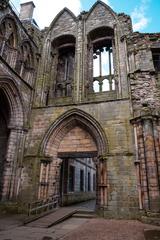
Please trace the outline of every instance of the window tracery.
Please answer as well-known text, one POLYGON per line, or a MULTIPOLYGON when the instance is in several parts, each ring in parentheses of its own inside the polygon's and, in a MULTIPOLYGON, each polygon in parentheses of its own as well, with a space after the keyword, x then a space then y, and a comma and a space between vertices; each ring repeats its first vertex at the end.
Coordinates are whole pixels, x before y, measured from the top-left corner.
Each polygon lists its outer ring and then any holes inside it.
POLYGON ((114 34, 113 29, 112 29, 105 27, 101 27, 90 32, 89 37, 89 58, 91 62, 90 63, 90 69, 92 69, 92 73, 89 74, 92 76, 89 76, 90 80, 90 91, 97 92, 111 91, 115 90, 114 69, 114 48, 114 34))
POLYGON ((16 26, 14 22, 11 18, 5 18, 2 22, 0 26, 0 46, 1 50, 0 53, 1 55, 11 67, 15 67, 16 60, 17 54, 17 41, 18 43, 17 34, 16 26))
POLYGON ((31 84, 33 79, 34 71, 34 55, 31 47, 29 41, 28 43, 27 41, 23 43, 19 50, 19 51, 18 57, 16 65, 16 70, 22 78, 26 81, 31 84))

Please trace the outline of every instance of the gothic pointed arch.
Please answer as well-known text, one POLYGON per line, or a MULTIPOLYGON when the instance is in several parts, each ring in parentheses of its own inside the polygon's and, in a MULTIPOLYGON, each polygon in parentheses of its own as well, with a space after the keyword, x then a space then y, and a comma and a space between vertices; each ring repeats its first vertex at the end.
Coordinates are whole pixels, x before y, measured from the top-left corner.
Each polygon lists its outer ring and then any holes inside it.
POLYGON ((33 85, 34 74, 35 70, 35 58, 34 49, 30 41, 26 40, 23 40, 18 50, 18 55, 15 68, 16 72, 28 83, 31 85, 33 85))
POLYGON ((1 77, 0 80, 0 116, 1 114, 0 120, 1 124, 0 133, 1 137, 0 144, 0 148, 1 152, 0 157, 0 192, 1 192, 0 196, 0 200, 9 200, 18 196, 20 183, 20 179, 18 174, 19 168, 18 161, 22 162, 23 145, 25 132, 24 127, 25 122, 24 119, 26 119, 24 112, 24 108, 21 95, 16 85, 12 79, 1 77), (22 149, 18 152, 17 149, 22 149))
POLYGON ((0 77, 0 87, 1 91, 3 91, 8 101, 10 108, 10 114, 11 116, 9 125, 12 126, 17 126, 22 127, 24 126, 24 122, 25 116, 23 103, 21 95, 16 85, 12 79, 8 78, 0 77))
POLYGON ((95 12, 97 8, 98 11, 98 8, 104 7, 105 8, 107 12, 111 14, 112 18, 117 19, 117 16, 115 12, 106 4, 102 1, 98 0, 99 1, 96 1, 89 11, 88 13, 87 20, 89 18, 92 13, 93 15, 94 10, 95 12))
POLYGON ((17 26, 16 22, 14 18, 8 14, 0 21, 0 53, 3 58, 10 66, 14 68, 16 63, 17 54, 17 50, 19 41, 19 38, 17 26))
POLYGON ((41 144, 40 153, 40 155, 50 155, 51 151, 53 154, 57 148, 58 149, 60 143, 66 134, 74 128, 74 127, 79 126, 84 129, 86 130, 93 139, 97 148, 97 156, 105 155, 108 151, 108 145, 105 133, 100 125, 97 121, 97 120, 87 113, 79 109, 71 109, 62 115, 51 125, 46 133, 44 138, 41 144))
POLYGON ((62 14, 67 14, 75 23, 76 21, 76 17, 73 12, 66 7, 62 9, 56 16, 51 23, 48 31, 49 33, 50 31, 54 26, 57 21, 64 15, 62 14))
POLYGON ((0 40, 6 40, 6 42, 10 47, 17 48, 19 40, 18 29, 17 30, 17 25, 15 20, 11 15, 7 14, 4 18, 1 19, 0 24, 0 40))

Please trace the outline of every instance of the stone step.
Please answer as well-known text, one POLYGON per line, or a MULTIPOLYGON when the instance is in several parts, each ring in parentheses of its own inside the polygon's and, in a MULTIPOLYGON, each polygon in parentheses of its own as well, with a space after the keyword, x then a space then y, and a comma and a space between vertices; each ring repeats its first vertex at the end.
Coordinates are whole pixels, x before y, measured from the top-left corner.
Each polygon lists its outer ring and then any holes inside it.
POLYGON ((156 217, 160 218, 160 213, 155 212, 157 213, 152 212, 148 212, 145 214, 149 217, 156 217))
POLYGON ((151 224, 155 225, 160 226, 160 217, 156 217, 142 216, 141 219, 142 222, 147 224, 151 224))
POLYGON ((86 209, 77 209, 77 213, 86 214, 88 214, 95 215, 95 211, 86 209))
POLYGON ((92 218, 95 218, 95 215, 91 214, 77 213, 76 213, 72 215, 72 217, 79 218, 90 218, 88 219, 92 218))
POLYGON ((73 216, 73 217, 80 218, 92 218, 96 217, 95 212, 94 210, 84 209, 78 209, 77 211, 73 216))

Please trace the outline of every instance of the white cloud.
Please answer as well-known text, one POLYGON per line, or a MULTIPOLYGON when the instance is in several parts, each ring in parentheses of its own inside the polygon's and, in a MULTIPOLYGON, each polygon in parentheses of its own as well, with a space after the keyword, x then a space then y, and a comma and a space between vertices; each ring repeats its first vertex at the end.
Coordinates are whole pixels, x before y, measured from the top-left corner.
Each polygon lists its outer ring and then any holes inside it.
POLYGON ((151 1, 149 0, 141 0, 140 6, 136 6, 134 10, 131 14, 132 19, 133 23, 133 30, 135 31, 139 31, 145 29, 145 28, 148 24, 150 20, 150 19, 146 17, 146 12, 148 8, 148 3, 151 1))
MULTIPOLYGON (((81 4, 80 0, 41 0, 33 0, 36 7, 34 11, 34 17, 38 24, 40 28, 44 28, 45 26, 49 26, 52 21, 57 14, 65 7, 69 8, 75 15, 78 15, 80 13, 81 9, 81 4)), ((21 0, 20 3, 23 3, 27 1, 28 0, 21 0)), ((14 2, 13 0, 11 1, 14 2)))

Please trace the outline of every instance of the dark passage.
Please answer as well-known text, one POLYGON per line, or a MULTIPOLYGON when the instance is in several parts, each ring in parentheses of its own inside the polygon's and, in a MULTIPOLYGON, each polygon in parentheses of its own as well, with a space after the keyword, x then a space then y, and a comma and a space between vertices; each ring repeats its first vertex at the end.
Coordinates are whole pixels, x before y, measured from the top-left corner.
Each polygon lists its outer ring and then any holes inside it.
POLYGON ((4 171, 5 167, 6 154, 8 138, 9 136, 9 132, 8 125, 10 117, 10 111, 9 104, 4 92, 0 88, 0 199, 2 198, 3 180, 4 171))

